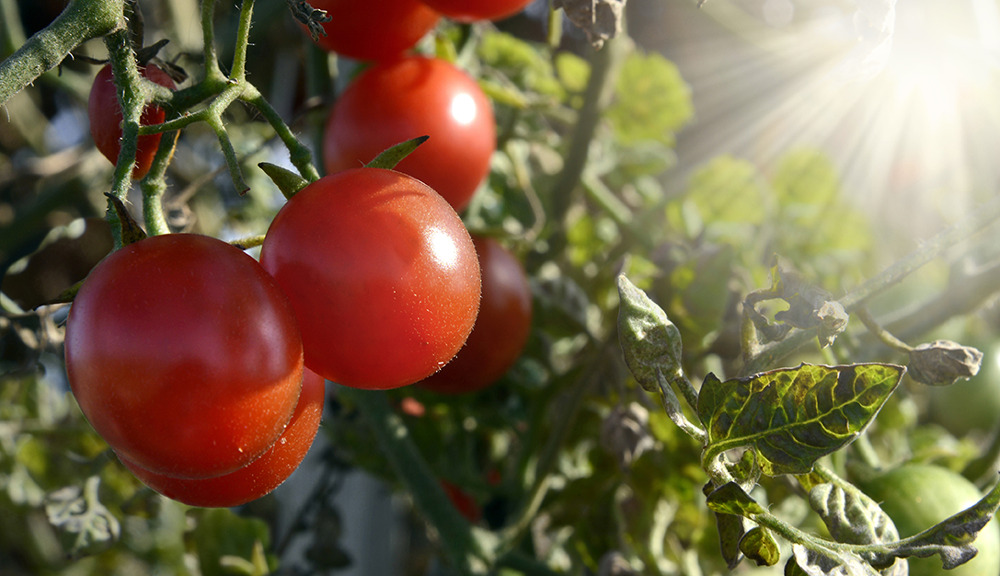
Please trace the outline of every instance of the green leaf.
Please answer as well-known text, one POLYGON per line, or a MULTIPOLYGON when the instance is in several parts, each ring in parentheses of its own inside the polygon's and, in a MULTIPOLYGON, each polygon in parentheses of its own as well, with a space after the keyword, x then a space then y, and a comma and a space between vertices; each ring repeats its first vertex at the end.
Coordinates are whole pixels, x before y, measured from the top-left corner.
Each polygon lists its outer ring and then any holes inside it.
POLYGON ((755 527, 748 531, 740 541, 739 546, 740 550, 746 557, 751 559, 759 566, 775 566, 780 559, 780 551, 776 540, 769 530, 759 527, 755 527))
POLYGON ((708 508, 714 512, 749 517, 767 512, 767 511, 750 496, 735 482, 729 482, 709 493, 706 500, 708 508))
POLYGON ((608 109, 606 115, 621 142, 627 144, 645 140, 651 140, 673 145, 676 133, 693 117, 693 110, 690 91, 676 66, 660 54, 633 52, 626 59, 617 80, 615 101, 608 109))
MULTIPOLYGON (((851 553, 822 549, 811 549, 799 544, 793 544, 792 549, 795 562, 802 571, 809 576, 879 576, 878 572, 859 557, 851 553)), ((786 574, 789 572, 786 566, 786 574)))
POLYGON ((68 486, 50 494, 45 506, 45 511, 50 524, 58 530, 62 539, 68 546, 68 550, 71 556, 95 553, 111 546, 120 536, 120 525, 117 519, 99 500, 98 492, 100 481, 99 476, 89 476, 85 482, 83 489, 78 486, 68 486))
POLYGON ((238 516, 229 509, 198 509, 196 517, 196 526, 192 534, 192 540, 196 545, 196 553, 201 573, 205 576, 224 576, 230 573, 225 566, 235 567, 239 564, 245 566, 258 567, 260 562, 258 546, 268 547, 270 538, 267 525, 263 520, 238 516), (236 558, 247 560, 239 563, 236 558))
POLYGON ((758 225, 764 222, 769 213, 764 184, 755 166, 748 161, 731 157, 722 156, 714 159, 698 169, 691 178, 685 201, 690 203, 700 220, 712 223, 703 231, 712 239, 723 240, 741 246, 752 239, 758 225))
POLYGON ((618 318, 619 338, 627 365, 641 386, 648 391, 655 391, 659 389, 659 374, 663 374, 669 381, 683 376, 681 363, 682 345, 680 333, 674 324, 667 318, 666 313, 643 292, 636 287, 623 274, 617 278, 620 301, 618 318))
POLYGON ((809 472, 816 460, 840 449, 855 439, 868 425, 897 386, 905 370, 902 366, 874 363, 836 366, 802 364, 795 368, 781 369, 723 382, 711 375, 704 381, 699 397, 698 414, 707 430, 706 461, 728 450, 741 447, 754 448, 763 473, 772 476, 782 474, 803 474, 809 472))

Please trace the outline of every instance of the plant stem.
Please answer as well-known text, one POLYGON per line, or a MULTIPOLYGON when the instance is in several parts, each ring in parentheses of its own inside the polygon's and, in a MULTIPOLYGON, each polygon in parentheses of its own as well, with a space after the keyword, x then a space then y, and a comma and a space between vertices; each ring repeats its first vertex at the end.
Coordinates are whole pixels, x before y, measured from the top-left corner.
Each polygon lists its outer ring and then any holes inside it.
POLYGON ((173 155, 179 134, 176 130, 164 134, 161 138, 158 150, 149 171, 140 185, 143 193, 143 214, 146 231, 150 236, 169 233, 169 227, 163 212, 162 198, 166 190, 165 171, 173 155))
POLYGON ((493 552, 488 550, 482 538, 477 538, 472 527, 453 506, 411 437, 403 421, 393 410, 384 392, 364 390, 343 387, 337 392, 354 404, 370 424, 379 446, 400 479, 405 483, 417 506, 439 533, 441 544, 456 570, 464 574, 483 573, 494 564, 493 552))
POLYGON ((73 0, 61 14, 47 27, 32 36, 12 55, 0 63, 0 105, 6 103, 9 98, 29 85, 45 72, 57 66, 78 46, 84 41, 106 35, 124 26, 122 16, 124 9, 124 0, 73 0))

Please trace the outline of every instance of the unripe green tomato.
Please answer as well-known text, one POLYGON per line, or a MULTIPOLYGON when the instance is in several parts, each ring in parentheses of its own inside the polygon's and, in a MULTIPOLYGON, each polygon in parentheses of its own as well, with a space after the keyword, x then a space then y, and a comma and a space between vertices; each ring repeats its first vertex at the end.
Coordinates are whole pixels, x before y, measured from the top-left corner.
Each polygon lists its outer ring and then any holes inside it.
MULTIPOLYGON (((975 504, 982 496, 977 487, 961 475, 941 467, 926 465, 905 465, 866 482, 859 483, 859 487, 877 502, 893 521, 901 538, 911 536, 975 504)), ((936 555, 928 558, 908 558, 910 576, 989 576, 1000 574, 1000 526, 992 519, 979 534, 973 545, 978 549, 978 553, 972 560, 951 570, 943 569, 940 557, 936 555)))

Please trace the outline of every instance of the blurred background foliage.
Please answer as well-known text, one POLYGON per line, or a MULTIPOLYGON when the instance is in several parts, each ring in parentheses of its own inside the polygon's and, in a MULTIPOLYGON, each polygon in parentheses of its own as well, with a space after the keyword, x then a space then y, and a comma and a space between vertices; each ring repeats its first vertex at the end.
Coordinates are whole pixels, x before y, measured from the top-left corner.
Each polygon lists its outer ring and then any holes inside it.
MULTIPOLYGON (((435 474, 462 491, 478 525, 503 535, 527 564, 503 568, 512 573, 726 574, 714 522, 704 503, 698 450, 626 373, 617 340, 615 276, 624 271, 663 307, 682 332, 687 374, 731 377, 740 373, 740 306, 748 293, 768 287, 775 257, 817 289, 841 296, 918 246, 913 241, 957 220, 965 209, 996 192, 977 176, 920 182, 931 168, 905 138, 879 171, 847 161, 870 153, 867 132, 850 133, 866 103, 857 87, 839 88, 854 106, 842 114, 813 85, 845 61, 842 29, 817 37, 824 13, 849 21, 866 3, 824 1, 825 13, 807 2, 771 1, 650 2, 630 3, 626 35, 595 52, 571 25, 553 42, 545 1, 497 25, 442 23, 417 49, 451 59, 475 76, 495 104, 499 140, 490 175, 463 217, 470 229, 497 235, 522 258, 531 280, 535 311, 532 334, 522 358, 496 386, 469 396, 444 396, 409 387, 388 394, 435 474), (594 137, 580 135, 590 121, 594 137)), ((391 551, 401 574, 449 573, 437 554, 436 534, 417 516, 356 407, 332 388, 316 457, 290 482, 309 495, 302 508, 284 491, 236 510, 190 509, 143 489, 111 456, 68 395, 61 361, 61 327, 67 308, 45 305, 83 276, 112 247, 103 215, 112 167, 91 145, 84 108, 95 65, 75 57, 8 102, 0 119, 0 537, 0 574, 291 574, 347 571, 373 549, 346 550, 341 538, 361 521, 342 514, 333 500, 350 471, 364 470, 390 488, 407 537, 391 551)), ((954 249, 869 303, 874 315, 905 339, 953 338, 987 353, 981 374, 951 388, 929 389, 907 380, 870 432, 869 446, 887 462, 919 459, 960 470, 975 459, 997 428, 1000 376, 997 352, 996 229, 954 249)), ((283 199, 256 163, 291 164, 270 128, 245 109, 233 107, 225 118, 251 191, 237 195, 212 132, 197 125, 183 132, 170 170, 166 205, 171 228, 232 239, 262 233, 283 199)), ((301 138, 317 149, 327 108, 357 67, 319 51, 292 21, 284 2, 258 2, 247 74, 301 138)), ((160 57, 192 70, 200 65, 199 5, 195 0, 142 1, 147 43, 170 39, 160 57)), ((899 359, 853 323, 832 349, 806 346, 784 364, 899 359)), ((1 0, 4 56, 61 10, 60 1, 1 0)), ((804 502, 776 481, 763 500, 793 523, 813 524, 804 502)), ((220 2, 215 24, 222 62, 230 60, 238 11, 220 2)), ((80 47, 76 55, 103 58, 103 45, 98 40, 80 47)), ((916 137, 934 136, 922 115, 910 122, 916 137)), ((970 161, 949 166, 967 172, 970 161)))

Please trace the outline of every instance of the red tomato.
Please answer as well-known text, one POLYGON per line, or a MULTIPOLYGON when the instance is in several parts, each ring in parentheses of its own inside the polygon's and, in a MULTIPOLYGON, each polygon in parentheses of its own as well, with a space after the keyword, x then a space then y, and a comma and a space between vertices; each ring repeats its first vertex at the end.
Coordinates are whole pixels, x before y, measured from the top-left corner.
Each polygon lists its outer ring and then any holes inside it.
POLYGON ((487 387, 502 377, 520 355, 529 336, 532 316, 532 303, 529 283, 520 262, 494 239, 483 237, 472 237, 479 259, 482 277, 482 298, 476 323, 466 343, 453 360, 436 373, 421 382, 420 386, 440 393, 459 393, 476 391, 487 387))
POLYGON ((474 80, 445 60, 420 57, 410 57, 390 63, 381 64, 363 72, 348 86, 334 105, 326 124, 323 153, 326 170, 331 173, 364 165, 390 146, 427 134, 430 139, 396 166, 396 170, 410 175, 424 182, 448 200, 457 211, 461 211, 489 172, 490 160, 496 145, 496 126, 490 102, 474 80))
MULTIPOLYGON (((117 94, 117 90, 112 79, 112 71, 110 65, 105 65, 96 76, 89 96, 88 113, 91 134, 96 146, 101 153, 113 163, 117 163, 122 133, 121 125, 123 117, 117 94)), ((136 162, 133 168, 132 178, 139 179, 146 175, 151 165, 162 134, 139 136, 137 144, 136 162)), ((171 89, 176 87, 172 79, 164 72, 153 64, 140 69, 141 74, 153 82, 171 89)), ((156 105, 148 105, 144 110, 140 121, 140 125, 151 125, 161 123, 165 120, 165 112, 156 105)))
POLYGON ((418 0, 310 0, 310 4, 317 9, 325 10, 332 19, 322 24, 327 36, 319 36, 317 42, 322 48, 353 59, 382 61, 399 55, 412 47, 435 26, 439 18, 437 13, 418 0))
POLYGON ((472 496, 456 485, 443 479, 439 481, 442 488, 455 508, 465 519, 474 524, 478 523, 481 519, 482 514, 478 504, 472 496))
POLYGON ((499 20, 513 15, 519 12, 532 2, 530 0, 422 0, 425 4, 451 19, 463 22, 471 22, 481 20, 499 20))
POLYGON ((422 182, 398 172, 383 169, 361 168, 329 175, 309 185, 293 196, 274 218, 262 245, 261 262, 288 296, 297 315, 303 339, 306 366, 330 380, 355 388, 388 389, 413 383, 433 373, 452 358, 466 340, 475 320, 480 298, 480 274, 474 246, 460 218, 447 202, 422 182))
POLYGON ((147 238, 112 253, 90 273, 75 299, 66 325, 65 358, 69 383, 87 419, 115 451, 144 468, 156 473, 197 478, 216 476, 237 470, 263 454, 278 438, 296 406, 301 387, 303 365, 301 340, 292 309, 276 284, 252 257, 218 239, 192 234, 171 234, 147 238))
POLYGON ((269 450, 248 465, 231 473, 216 477, 197 479, 172 477, 151 472, 119 455, 120 460, 135 476, 152 489, 170 498, 192 506, 211 507, 230 507, 240 505, 268 494, 286 480, 299 466, 312 444, 320 424, 324 401, 325 383, 321 377, 306 369, 304 376, 301 394, 290 421, 282 434, 269 450))

